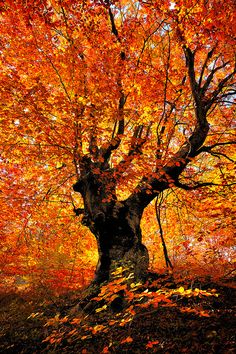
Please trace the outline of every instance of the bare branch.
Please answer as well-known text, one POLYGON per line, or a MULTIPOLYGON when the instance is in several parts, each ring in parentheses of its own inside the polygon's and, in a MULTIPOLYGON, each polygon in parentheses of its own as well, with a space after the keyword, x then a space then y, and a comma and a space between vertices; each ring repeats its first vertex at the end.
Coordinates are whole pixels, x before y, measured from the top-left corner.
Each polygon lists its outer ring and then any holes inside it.
POLYGON ((148 34, 146 38, 143 39, 143 45, 138 58, 137 62, 136 67, 138 67, 141 61, 142 54, 144 53, 146 46, 151 37, 155 34, 165 21, 165 19, 161 21, 155 29, 148 34))
POLYGON ((150 123, 146 128, 142 125, 136 126, 131 140, 131 145, 128 153, 125 157, 118 165, 115 170, 115 173, 118 177, 122 175, 127 169, 130 165, 134 158, 142 154, 142 148, 149 136, 151 128, 152 123, 150 123), (145 132, 146 129, 146 134, 145 132))
POLYGON ((210 146, 203 146, 195 152, 194 157, 198 155, 203 152, 206 152, 210 153, 213 148, 214 150, 214 148, 219 146, 234 145, 236 144, 236 141, 233 141, 229 142, 222 142, 216 143, 210 146))
POLYGON ((199 86, 196 80, 195 71, 194 65, 195 53, 190 50, 191 49, 185 46, 184 49, 186 60, 186 65, 188 69, 188 74, 190 81, 190 83, 194 99, 196 103, 199 103, 200 96, 199 93, 199 86))
POLYGON ((166 265, 167 269, 170 266, 171 269, 173 269, 173 266, 169 258, 167 249, 164 238, 162 225, 161 222, 161 213, 160 215, 161 204, 163 199, 163 195, 161 192, 161 199, 159 203, 158 202, 158 198, 156 198, 155 206, 156 216, 158 223, 160 234, 161 239, 162 243, 163 249, 166 265))
POLYGON ((112 32, 116 37, 118 41, 120 41, 119 34, 118 36, 118 31, 115 24, 114 17, 114 16, 111 10, 109 0, 104 1, 106 2, 108 6, 109 16, 111 24, 112 32))
POLYGON ((112 138, 108 146, 107 147, 103 147, 100 149, 100 153, 103 158, 107 161, 109 160, 112 151, 117 149, 119 146, 121 142, 122 135, 124 134, 125 123, 124 118, 124 107, 126 100, 126 98, 123 91, 121 86, 119 103, 118 108, 118 128, 116 136, 115 134, 115 130, 117 126, 117 120, 112 134, 112 138))
MULTIPOLYGON (((236 73, 236 66, 235 69, 223 79, 219 82, 218 86, 214 91, 212 94, 212 98, 209 100, 208 101, 206 107, 208 111, 209 109, 216 100, 217 99, 219 94, 221 93, 223 88, 227 86, 225 85, 233 78, 236 73)), ((227 93, 223 94, 226 95, 227 95, 227 93)))
POLYGON ((188 157, 193 157, 196 151, 201 147, 205 140, 208 134, 209 130, 209 125, 206 117, 207 111, 204 103, 201 96, 199 86, 196 81, 194 63, 194 53, 188 48, 184 47, 184 50, 186 58, 186 64, 188 68, 188 74, 190 82, 191 88, 195 103, 195 108, 196 124, 192 134, 189 138, 187 142, 181 147, 172 160, 172 166, 175 161, 179 162, 179 167, 177 170, 175 167, 175 173, 180 174, 183 170, 189 161, 188 157))
POLYGON ((216 47, 215 45, 211 50, 211 51, 208 52, 206 59, 202 67, 202 69, 200 75, 199 81, 198 83, 199 87, 201 87, 202 79, 206 68, 209 60, 210 60, 213 54, 216 47))
POLYGON ((157 170, 158 177, 146 178, 148 177, 143 177, 137 187, 135 192, 128 198, 129 202, 131 201, 135 202, 139 201, 146 205, 161 192, 166 189, 169 188, 170 184, 176 182, 188 163, 190 162, 195 153, 203 144, 209 132, 209 125, 206 117, 207 111, 201 98, 199 87, 196 81, 194 62, 195 53, 190 50, 190 48, 184 47, 184 49, 186 60, 186 64, 188 68, 188 74, 191 88, 195 104, 195 108, 196 124, 192 134, 188 140, 183 144, 177 152, 168 162, 163 168, 157 170))
POLYGON ((202 95, 204 95, 213 79, 216 72, 228 65, 230 62, 228 61, 222 64, 222 65, 215 68, 211 70, 211 72, 207 78, 203 86, 200 90, 202 95))
POLYGON ((216 183, 210 182, 197 183, 194 185, 190 185, 184 184, 178 181, 176 183, 175 181, 175 186, 185 190, 193 190, 204 187, 209 186, 218 185, 219 187, 219 184, 214 184, 216 183))
POLYGON ((184 184, 178 181, 176 183, 175 181, 175 186, 185 190, 193 190, 204 187, 209 186, 217 186, 228 187, 236 184, 236 182, 231 183, 227 184, 219 184, 211 182, 207 182, 197 183, 194 185, 190 185, 184 184))
POLYGON ((161 158, 161 156, 160 152, 161 148, 160 148, 163 136, 166 128, 166 124, 175 106, 167 101, 167 90, 169 79, 170 55, 171 56, 170 36, 168 31, 168 42, 167 59, 167 63, 165 67, 165 80, 164 87, 163 106, 163 110, 162 115, 159 122, 158 122, 156 130, 157 138, 157 143, 156 156, 157 160, 161 158), (171 104, 171 109, 169 113, 167 114, 166 110, 167 104, 171 104), (160 127, 161 123, 162 125, 160 130, 160 127))
POLYGON ((210 152, 211 155, 214 156, 221 158, 219 157, 222 156, 229 160, 231 162, 235 163, 236 161, 235 161, 229 157, 225 154, 220 152, 210 152))

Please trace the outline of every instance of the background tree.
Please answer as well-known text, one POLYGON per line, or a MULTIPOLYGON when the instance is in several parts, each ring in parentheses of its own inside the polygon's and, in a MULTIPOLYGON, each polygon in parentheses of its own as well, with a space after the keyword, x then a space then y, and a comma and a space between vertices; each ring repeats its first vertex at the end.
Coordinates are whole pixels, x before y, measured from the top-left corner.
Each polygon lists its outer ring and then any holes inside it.
MULTIPOLYGON (((50 220, 57 214, 57 222, 68 227, 68 239, 76 232, 68 224, 68 218, 62 210, 58 221, 58 211, 51 207, 42 210, 40 218, 34 225, 30 224, 30 217, 45 200, 72 204, 75 212, 96 237, 99 256, 95 279, 99 282, 110 277, 112 269, 120 265, 131 267, 137 277, 144 275, 148 268, 149 262, 147 248, 143 245, 140 224, 144 209, 157 197, 157 214, 160 228, 160 203, 165 195, 177 188, 187 191, 194 191, 200 187, 223 185, 232 193, 235 134, 235 76, 236 72, 235 49, 235 1, 179 1, 173 2, 149 1, 19 1, 4 1, 1 7, 1 92, 2 132, 3 192, 8 193, 3 205, 5 216, 10 208, 17 228, 26 228, 43 241, 42 231, 50 227, 50 223, 45 223, 44 212, 50 220), (80 198, 67 192, 73 181, 74 191, 79 193, 80 198), (22 209, 18 215, 16 211, 20 200, 22 209), (15 202, 8 202, 13 195, 15 202)), ((5 230, 7 235, 10 226, 6 223, 5 230)))

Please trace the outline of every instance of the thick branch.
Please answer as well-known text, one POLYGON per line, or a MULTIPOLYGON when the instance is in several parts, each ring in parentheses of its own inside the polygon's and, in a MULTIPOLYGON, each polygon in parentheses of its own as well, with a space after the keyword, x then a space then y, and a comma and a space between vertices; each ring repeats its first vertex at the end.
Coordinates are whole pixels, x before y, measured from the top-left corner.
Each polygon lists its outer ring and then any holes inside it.
POLYGON ((99 149, 97 145, 97 140, 96 133, 91 131, 91 136, 89 146, 89 151, 92 157, 97 158, 99 151, 99 149))
POLYGON ((97 142, 97 129, 95 117, 96 113, 96 111, 95 107, 92 103, 91 107, 90 116, 90 134, 89 149, 90 155, 97 159, 99 151, 98 145, 97 142))
POLYGON ((192 93, 194 98, 195 106, 195 110, 196 124, 192 134, 188 140, 179 150, 175 155, 172 160, 172 164, 178 162, 180 166, 179 166, 178 170, 178 175, 181 173, 189 161, 189 157, 193 157, 196 151, 201 147, 205 140, 208 134, 209 129, 209 125, 206 118, 207 110, 205 106, 204 102, 201 96, 200 91, 199 84, 197 84, 195 76, 194 59, 194 53, 188 48, 184 48, 185 53, 186 57, 186 63, 188 67, 188 74, 190 82, 192 93))
MULTIPOLYGON (((125 122, 124 121, 124 107, 126 100, 126 98, 124 94, 122 89, 121 88, 119 103, 118 110, 118 128, 117 133, 114 137, 114 132, 111 140, 107 147, 102 147, 101 150, 101 156, 105 159, 103 160, 108 161, 111 155, 112 151, 117 149, 120 145, 122 136, 124 133, 125 122)), ((115 127, 117 126, 116 122, 115 127)))
POLYGON ((215 73, 226 66, 228 62, 212 70, 205 83, 202 89, 200 87, 203 75, 208 61, 213 53, 212 51, 208 53, 207 59, 203 65, 199 82, 196 81, 195 66, 195 54, 190 48, 184 47, 184 51, 186 59, 186 64, 188 69, 188 73, 195 109, 195 116, 196 122, 192 133, 188 140, 182 145, 172 158, 168 161, 166 165, 156 170, 156 177, 143 177, 133 192, 127 200, 127 202, 134 203, 138 203, 141 207, 145 208, 159 193, 173 185, 189 190, 207 186, 216 185, 216 184, 208 182, 195 184, 194 186, 185 185, 179 182, 179 177, 189 162, 201 152, 205 151, 210 152, 212 148, 224 143, 215 144, 211 147, 202 147, 207 137, 209 130, 209 124, 207 120, 207 113, 213 103, 215 103, 219 95, 236 73, 236 69, 221 80, 217 88, 211 93, 211 98, 206 98, 205 94, 212 80, 215 73))
POLYGON ((107 5, 108 3, 109 9, 108 7, 110 21, 111 23, 112 33, 116 36, 118 41, 120 41, 117 28, 116 27, 114 19, 114 16, 111 10, 109 1, 106 1, 107 5))
POLYGON ((199 86, 196 80, 194 65, 195 53, 190 50, 190 48, 186 47, 184 47, 185 56, 186 60, 186 65, 188 69, 188 74, 190 82, 192 93, 195 101, 198 105, 200 97, 199 92, 199 86))
POLYGON ((206 110, 200 94, 199 86, 196 80, 194 64, 194 53, 188 48, 184 46, 184 50, 186 58, 186 64, 188 68, 188 74, 195 105, 195 110, 196 124, 192 134, 188 140, 162 169, 157 170, 157 178, 152 177, 152 178, 143 177, 133 194, 128 199, 141 203, 143 203, 144 207, 162 191, 168 188, 173 182, 178 180, 179 175, 182 173, 186 166, 191 160, 195 153, 203 144, 208 134, 209 126, 206 117, 207 110, 206 110))
POLYGON ((136 153, 140 152, 140 149, 143 143, 142 135, 144 127, 143 125, 139 125, 135 127, 133 136, 131 142, 131 146, 129 151, 128 156, 131 156, 135 154, 136 153))

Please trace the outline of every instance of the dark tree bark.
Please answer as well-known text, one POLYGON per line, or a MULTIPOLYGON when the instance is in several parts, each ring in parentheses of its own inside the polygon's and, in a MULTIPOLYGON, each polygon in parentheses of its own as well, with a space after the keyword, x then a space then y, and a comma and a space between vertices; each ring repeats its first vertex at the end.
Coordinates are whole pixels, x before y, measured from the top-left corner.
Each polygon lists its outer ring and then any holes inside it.
POLYGON ((149 261, 147 249, 142 243, 142 238, 140 224, 142 211, 137 208, 132 209, 124 202, 115 202, 109 209, 105 215, 96 219, 94 223, 94 230, 98 245, 99 260, 96 271, 96 280, 99 282, 112 278, 112 273, 117 267, 121 266, 126 269, 128 269, 130 273, 134 273, 136 279, 144 277, 148 269, 149 261))
POLYGON ((87 226, 95 236, 97 240, 99 258, 96 271, 95 281, 100 283, 106 280, 111 279, 113 271, 120 266, 129 270, 130 273, 134 273, 136 279, 144 277, 148 269, 149 261, 148 252, 146 248, 142 243, 142 237, 140 223, 145 204, 129 202, 129 200, 123 201, 117 201, 115 193, 115 186, 112 175, 113 171, 110 169, 103 171, 98 175, 93 172, 96 167, 89 159, 86 159, 86 170, 83 176, 74 186, 74 190, 81 193, 84 201, 84 207, 82 223, 87 226))

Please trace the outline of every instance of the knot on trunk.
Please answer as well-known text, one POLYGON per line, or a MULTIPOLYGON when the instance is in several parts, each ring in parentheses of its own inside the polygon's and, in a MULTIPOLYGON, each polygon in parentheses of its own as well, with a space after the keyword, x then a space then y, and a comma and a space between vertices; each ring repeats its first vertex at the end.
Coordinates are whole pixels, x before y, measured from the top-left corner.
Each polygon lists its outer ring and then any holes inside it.
POLYGON ((94 218, 94 222, 99 225, 103 224, 105 221, 105 213, 101 211, 99 211, 95 214, 94 218))
POLYGON ((85 214, 82 219, 81 224, 82 222, 82 225, 86 226, 90 226, 91 222, 91 221, 88 214, 85 214))
POLYGON ((113 207, 113 209, 112 214, 113 218, 117 219, 122 216, 121 215, 125 217, 126 212, 127 214, 127 209, 124 204, 124 203, 117 201, 116 201, 113 207))

